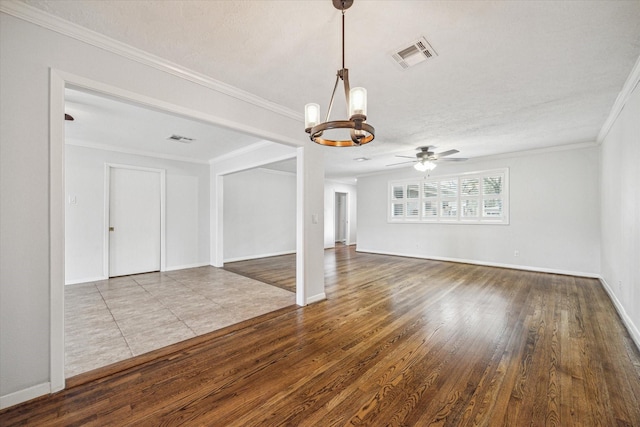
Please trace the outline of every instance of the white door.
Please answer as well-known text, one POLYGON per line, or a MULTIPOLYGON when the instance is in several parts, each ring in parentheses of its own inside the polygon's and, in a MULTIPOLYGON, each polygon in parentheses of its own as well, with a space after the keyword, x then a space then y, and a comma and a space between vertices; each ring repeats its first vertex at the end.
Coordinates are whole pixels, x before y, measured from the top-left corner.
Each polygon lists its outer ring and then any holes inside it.
POLYGON ((158 172, 123 168, 111 167, 109 183, 109 277, 119 276, 160 270, 161 260, 161 189, 160 180, 162 175, 158 172))

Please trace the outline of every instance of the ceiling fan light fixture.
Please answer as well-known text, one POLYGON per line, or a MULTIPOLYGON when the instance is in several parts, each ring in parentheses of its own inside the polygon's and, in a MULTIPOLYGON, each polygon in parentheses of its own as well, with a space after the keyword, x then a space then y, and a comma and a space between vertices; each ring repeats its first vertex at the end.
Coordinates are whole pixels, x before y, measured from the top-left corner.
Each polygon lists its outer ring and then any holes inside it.
POLYGON ((423 161, 417 162, 414 166, 414 168, 420 172, 431 171, 437 166, 436 163, 432 162, 433 161, 425 160, 427 161, 423 161))
POLYGON ((324 122, 320 122, 320 106, 315 103, 305 104, 305 132, 309 133, 311 140, 321 145, 343 147, 364 145, 372 141, 375 137, 375 128, 366 122, 367 116, 367 90, 361 87, 350 88, 348 70, 345 66, 345 49, 344 34, 345 10, 352 6, 354 0, 332 0, 334 7, 342 12, 342 68, 338 70, 326 117, 324 122), (329 120, 337 88, 340 80, 343 81, 347 110, 350 116, 348 120, 329 120), (328 130, 341 130, 344 136, 344 131, 348 131, 349 138, 337 139, 323 138, 323 133, 328 130))
POLYGON ((414 163, 413 167, 417 170, 422 172, 434 170, 437 165, 436 162, 441 161, 465 161, 469 159, 465 158, 448 158, 448 156, 459 153, 458 150, 453 149, 442 152, 436 153, 433 150, 437 147, 428 146, 417 147, 415 156, 395 155, 397 157, 413 159, 414 160, 390 164, 385 166, 393 166, 408 163, 414 163))

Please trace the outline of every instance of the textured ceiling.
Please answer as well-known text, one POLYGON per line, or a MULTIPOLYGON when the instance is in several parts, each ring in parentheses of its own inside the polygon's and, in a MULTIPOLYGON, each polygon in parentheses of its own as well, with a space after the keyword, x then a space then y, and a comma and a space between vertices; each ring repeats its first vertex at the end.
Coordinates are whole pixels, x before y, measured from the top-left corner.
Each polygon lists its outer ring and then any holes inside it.
MULTIPOLYGON (((337 177, 372 172, 396 161, 394 154, 411 154, 417 145, 436 145, 441 150, 458 149, 463 157, 474 157, 546 147, 594 141, 630 71, 640 55, 640 1, 408 1, 356 0, 346 16, 346 65, 350 70, 352 86, 366 86, 369 100, 369 121, 377 129, 375 141, 365 147, 344 149, 327 148, 327 177, 337 177), (434 59, 403 71, 391 60, 390 53, 421 36, 425 36, 439 55, 434 59), (353 162, 354 158, 364 156, 373 159, 367 162, 353 162)), ((325 111, 340 61, 340 12, 334 9, 329 0, 291 1, 132 1, 46 1, 26 0, 28 4, 296 111, 302 111, 304 103, 316 101, 325 111)), ((341 107, 333 118, 340 118, 341 107)))
POLYGON ((65 139, 68 144, 117 150, 136 154, 165 157, 207 163, 211 159, 256 143, 259 139, 188 118, 150 109, 93 93, 66 88, 65 93, 65 112, 75 119, 65 122, 65 139), (193 141, 183 142, 169 139, 173 134, 193 139, 193 141))

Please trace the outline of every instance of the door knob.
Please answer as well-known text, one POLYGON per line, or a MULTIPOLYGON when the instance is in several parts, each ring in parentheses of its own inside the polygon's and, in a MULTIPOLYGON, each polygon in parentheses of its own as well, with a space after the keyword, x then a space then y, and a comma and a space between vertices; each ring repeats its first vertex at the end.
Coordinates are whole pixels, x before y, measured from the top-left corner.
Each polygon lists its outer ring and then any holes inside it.
POLYGON ((114 227, 110 226, 112 227, 109 227, 109 231, 112 232, 114 231, 114 227))

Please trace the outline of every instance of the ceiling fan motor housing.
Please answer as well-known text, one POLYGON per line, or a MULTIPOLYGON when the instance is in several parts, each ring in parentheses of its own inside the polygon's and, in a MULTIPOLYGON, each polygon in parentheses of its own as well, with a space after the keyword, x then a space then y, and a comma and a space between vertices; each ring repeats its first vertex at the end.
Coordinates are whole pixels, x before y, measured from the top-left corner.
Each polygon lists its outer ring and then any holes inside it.
POLYGON ((426 160, 434 158, 435 153, 431 151, 421 151, 417 153, 416 152, 416 157, 421 160, 426 160))

